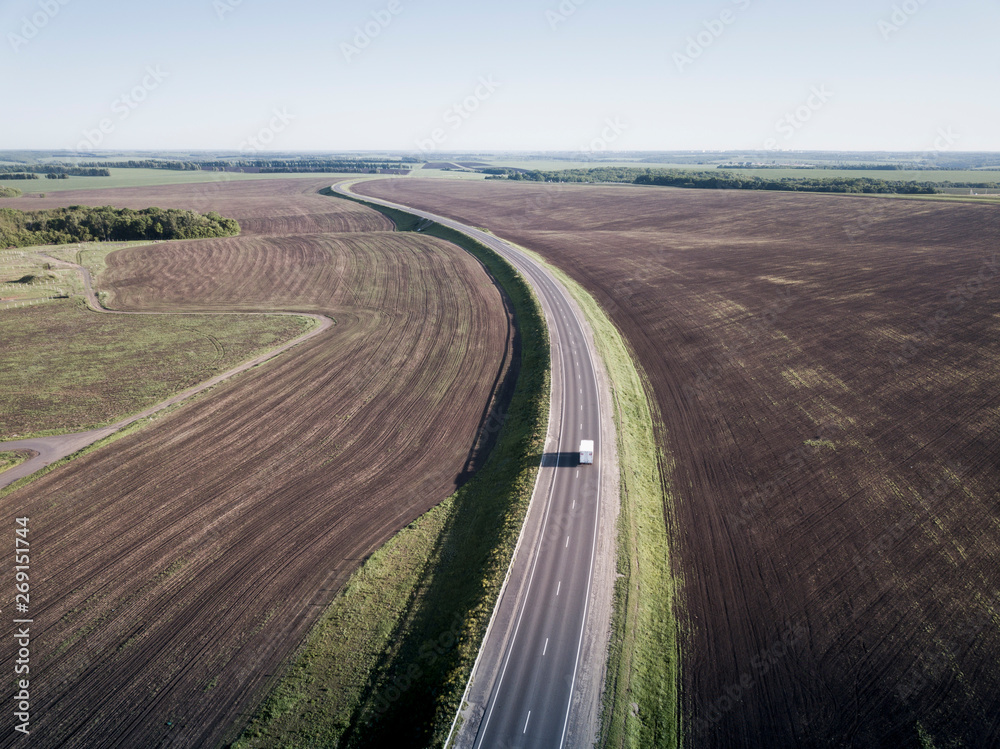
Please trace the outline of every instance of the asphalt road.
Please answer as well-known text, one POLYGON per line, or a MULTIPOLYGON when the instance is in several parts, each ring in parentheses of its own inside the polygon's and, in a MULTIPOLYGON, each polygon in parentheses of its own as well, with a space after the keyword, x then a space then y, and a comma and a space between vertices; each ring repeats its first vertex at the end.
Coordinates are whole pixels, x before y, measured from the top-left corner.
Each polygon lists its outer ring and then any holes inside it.
MULTIPOLYGON (((396 207, 463 232, 495 250, 513 264, 531 284, 545 311, 552 343, 553 400, 546 451, 529 514, 540 518, 540 527, 523 536, 474 673, 466 701, 471 705, 453 742, 459 747, 563 747, 570 732, 570 712, 578 686, 601 512, 602 418, 595 362, 597 354, 590 349, 585 321, 579 318, 567 290, 529 256, 492 235, 450 219, 397 204, 362 196, 365 200, 396 207), (595 464, 578 465, 579 443, 583 438, 595 440, 595 464)), ((337 185, 334 190, 347 193, 350 185, 337 185)))

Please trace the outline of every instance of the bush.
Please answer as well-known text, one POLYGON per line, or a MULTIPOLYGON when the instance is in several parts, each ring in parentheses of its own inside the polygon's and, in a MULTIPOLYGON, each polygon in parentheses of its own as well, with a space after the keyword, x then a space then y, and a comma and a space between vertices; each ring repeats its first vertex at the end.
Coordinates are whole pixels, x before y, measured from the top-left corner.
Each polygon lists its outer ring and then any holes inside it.
POLYGON ((241 231, 238 222, 213 212, 206 215, 187 210, 152 208, 137 210, 127 208, 71 206, 72 207, 35 211, 21 211, 9 208, 0 208, 0 246, 27 246, 39 244, 60 244, 95 241, 118 241, 188 239, 234 236, 241 231))

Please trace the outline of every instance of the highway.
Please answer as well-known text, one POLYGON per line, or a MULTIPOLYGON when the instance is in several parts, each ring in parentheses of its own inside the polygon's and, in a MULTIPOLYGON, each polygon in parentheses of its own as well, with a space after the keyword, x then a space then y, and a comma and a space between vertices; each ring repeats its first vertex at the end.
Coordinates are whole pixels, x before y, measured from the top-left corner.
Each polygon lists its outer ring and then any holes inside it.
MULTIPOLYGON (((463 232, 495 250, 517 268, 530 283, 542 304, 552 343, 552 403, 546 449, 524 531, 464 700, 468 705, 450 745, 460 747, 546 747, 579 746, 586 729, 571 725, 571 715, 581 690, 581 673, 601 675, 603 663, 582 668, 584 658, 598 659, 584 647, 601 518, 602 454, 603 430, 612 424, 610 414, 602 414, 595 353, 591 347, 588 328, 566 289, 528 255, 491 234, 445 217, 361 195, 364 200, 397 208, 463 232), (578 465, 578 450, 581 439, 595 440, 594 465, 578 465)), ((335 186, 334 190, 351 195, 349 183, 335 186)), ((609 475, 617 476, 617 466, 608 464, 609 475)))

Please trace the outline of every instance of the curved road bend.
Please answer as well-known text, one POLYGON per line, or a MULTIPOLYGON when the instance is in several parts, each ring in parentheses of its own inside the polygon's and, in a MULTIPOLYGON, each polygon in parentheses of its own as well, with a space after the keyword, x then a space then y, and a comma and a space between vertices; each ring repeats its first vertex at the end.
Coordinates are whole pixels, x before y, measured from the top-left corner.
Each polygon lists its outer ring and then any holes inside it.
POLYGON ((276 348, 204 382, 187 389, 164 401, 106 427, 75 433, 5 442, 0 442, 0 451, 24 451, 36 454, 30 459, 0 474, 0 489, 34 473, 49 465, 91 445, 138 421, 176 404, 275 357, 291 348, 328 330, 334 323, 332 319, 323 315, 291 312, 240 313, 217 312, 191 313, 130 312, 106 309, 101 306, 94 292, 90 272, 82 266, 42 254, 53 262, 78 270, 82 276, 88 304, 94 311, 106 314, 137 315, 206 315, 249 314, 286 315, 311 318, 320 323, 317 327, 276 348))
MULTIPOLYGON (((489 246, 515 266, 534 288, 546 315, 552 346, 552 405, 546 449, 525 528, 469 685, 462 725, 452 745, 464 747, 555 747, 588 745, 595 738, 587 728, 571 724, 571 709, 577 715, 582 672, 598 681, 603 673, 603 651, 589 657, 599 665, 582 659, 601 511, 602 427, 613 424, 610 414, 601 414, 595 352, 590 348, 587 324, 581 320, 567 290, 530 257, 495 236, 445 217, 361 195, 364 200, 398 208, 457 230, 489 246), (595 464, 577 465, 580 439, 595 440, 595 464)), ((339 192, 350 194, 350 183, 333 187, 339 192)), ((617 477, 617 465, 606 466, 617 477)))

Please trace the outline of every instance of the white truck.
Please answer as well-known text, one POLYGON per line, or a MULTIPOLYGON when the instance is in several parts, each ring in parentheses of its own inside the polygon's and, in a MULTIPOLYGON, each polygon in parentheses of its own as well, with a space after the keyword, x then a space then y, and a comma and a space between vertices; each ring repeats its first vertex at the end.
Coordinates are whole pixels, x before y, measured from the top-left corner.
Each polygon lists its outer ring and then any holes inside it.
POLYGON ((594 440, 581 440, 579 451, 580 452, 579 459, 580 464, 593 464, 594 460, 594 440))

